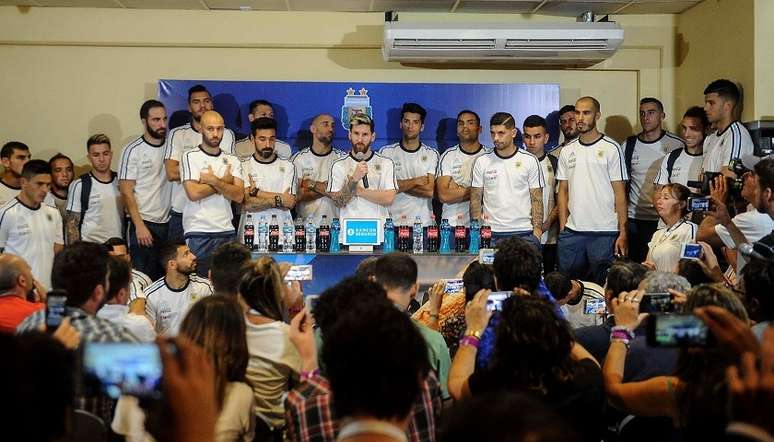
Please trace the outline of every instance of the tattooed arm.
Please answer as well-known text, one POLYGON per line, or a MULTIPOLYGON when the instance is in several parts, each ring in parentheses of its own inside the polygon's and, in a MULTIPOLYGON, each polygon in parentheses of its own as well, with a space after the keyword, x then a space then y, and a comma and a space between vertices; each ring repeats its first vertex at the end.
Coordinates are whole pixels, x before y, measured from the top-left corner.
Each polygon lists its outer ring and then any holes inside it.
POLYGON ((80 232, 79 228, 81 221, 81 213, 79 212, 67 211, 66 220, 66 226, 65 230, 66 236, 66 244, 72 244, 75 242, 80 240, 80 232))
POLYGON ((533 233, 539 240, 542 235, 542 230, 544 214, 543 199, 542 195, 543 189, 539 187, 530 189, 531 211, 531 220, 533 228, 533 233))
POLYGON ((476 219, 481 220, 482 218, 483 188, 477 187, 470 187, 470 216, 471 220, 476 219))
POLYGON ((340 191, 336 192, 331 192, 330 196, 334 203, 337 208, 341 208, 347 205, 349 202, 355 195, 358 183, 358 181, 352 179, 352 177, 348 177, 346 182, 340 191))

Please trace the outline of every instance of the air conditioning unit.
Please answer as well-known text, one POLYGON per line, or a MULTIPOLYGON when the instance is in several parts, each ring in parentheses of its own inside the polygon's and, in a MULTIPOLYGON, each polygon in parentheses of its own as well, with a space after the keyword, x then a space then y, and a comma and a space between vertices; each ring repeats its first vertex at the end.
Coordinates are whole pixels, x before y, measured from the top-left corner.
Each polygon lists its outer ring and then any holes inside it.
POLYGON ((424 63, 503 62, 527 65, 576 65, 589 66, 604 60, 613 55, 624 40, 624 30, 614 22, 519 23, 432 23, 385 21, 382 50, 385 61, 396 61, 406 63, 424 63))

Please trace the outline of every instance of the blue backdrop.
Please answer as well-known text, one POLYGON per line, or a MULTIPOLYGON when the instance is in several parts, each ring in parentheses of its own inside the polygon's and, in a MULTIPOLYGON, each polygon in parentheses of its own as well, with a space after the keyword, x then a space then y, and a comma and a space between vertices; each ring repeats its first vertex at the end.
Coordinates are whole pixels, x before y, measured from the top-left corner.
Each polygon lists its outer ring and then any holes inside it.
POLYGON ((537 114, 547 118, 551 136, 549 146, 555 146, 559 138, 558 117, 560 92, 558 84, 453 84, 417 83, 320 82, 217 81, 181 80, 159 80, 159 98, 167 106, 171 128, 188 122, 187 89, 196 84, 204 84, 213 96, 215 109, 224 116, 227 127, 236 132, 239 139, 249 133, 248 106, 251 101, 260 98, 272 102, 278 126, 278 138, 290 143, 294 152, 311 144, 311 135, 308 128, 314 115, 325 112, 332 114, 337 120, 334 145, 346 151, 350 149, 344 123, 354 108, 370 112, 375 120, 377 138, 374 148, 400 140, 400 108, 404 102, 412 101, 421 104, 428 112, 421 138, 426 144, 438 147, 440 151, 456 144, 456 115, 460 110, 469 109, 478 113, 482 121, 481 143, 492 146, 487 123, 492 114, 499 111, 508 112, 515 116, 518 128, 527 116, 537 114))

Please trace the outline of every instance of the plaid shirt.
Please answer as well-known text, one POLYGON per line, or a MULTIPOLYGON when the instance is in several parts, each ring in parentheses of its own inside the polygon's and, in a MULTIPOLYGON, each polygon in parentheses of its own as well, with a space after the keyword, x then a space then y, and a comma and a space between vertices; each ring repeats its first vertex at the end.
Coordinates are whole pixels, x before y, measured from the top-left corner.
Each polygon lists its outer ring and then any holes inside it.
MULTIPOLYGON (((331 392, 329 382, 325 377, 318 374, 304 381, 289 392, 285 404, 286 434, 287 440, 294 442, 334 442, 340 428, 338 419, 333 414, 331 400, 331 392)), ((408 440, 412 442, 434 442, 436 438, 436 424, 439 420, 442 406, 442 393, 435 373, 431 371, 424 383, 419 397, 414 404, 407 432, 408 440)))

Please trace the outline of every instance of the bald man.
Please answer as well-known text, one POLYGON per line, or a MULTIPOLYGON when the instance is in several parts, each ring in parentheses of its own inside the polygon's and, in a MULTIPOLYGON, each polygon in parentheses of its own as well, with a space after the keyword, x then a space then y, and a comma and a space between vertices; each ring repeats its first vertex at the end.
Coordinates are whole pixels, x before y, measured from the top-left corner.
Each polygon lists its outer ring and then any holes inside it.
POLYGON ((626 183, 628 179, 623 152, 618 143, 598 131, 597 122, 601 116, 599 103, 594 97, 583 97, 575 103, 575 119, 579 137, 566 145, 560 153, 558 170, 556 178, 559 182, 558 202, 559 214, 558 260, 560 270, 574 279, 590 278, 598 284, 603 285, 614 254, 627 255, 627 208, 626 183))
POLYGON ((237 157, 222 151, 219 146, 222 140, 225 128, 224 121, 220 114, 214 111, 206 111, 201 118, 202 143, 196 149, 185 152, 181 161, 182 169, 181 180, 187 197, 183 210, 183 223, 184 237, 189 248, 198 259, 198 274, 206 278, 210 266, 209 257, 220 244, 234 241, 236 236, 232 220, 233 216, 231 202, 242 203, 244 194, 244 184, 240 163, 237 157))
POLYGON ((30 302, 27 298, 38 300, 45 292, 43 286, 33 278, 31 268, 24 259, 12 254, 0 254, 0 333, 14 333, 17 327, 27 316, 45 307, 42 302, 30 302))

